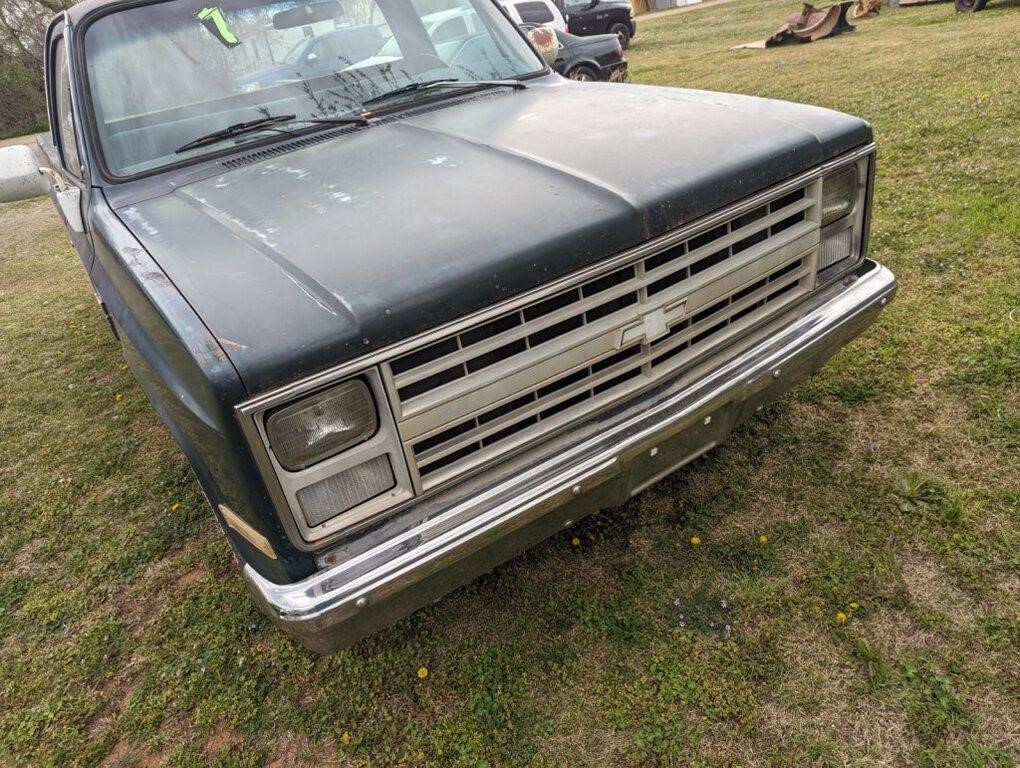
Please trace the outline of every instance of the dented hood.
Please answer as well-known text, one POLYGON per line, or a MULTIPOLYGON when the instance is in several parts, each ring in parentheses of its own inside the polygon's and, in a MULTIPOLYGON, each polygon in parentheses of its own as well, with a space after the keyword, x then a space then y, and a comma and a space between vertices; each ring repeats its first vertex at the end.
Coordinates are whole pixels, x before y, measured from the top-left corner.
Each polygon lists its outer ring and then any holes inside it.
POLYGON ((870 141, 870 127, 856 118, 812 107, 746 97, 665 88, 571 83, 550 77, 517 92, 499 92, 364 129, 185 184, 151 199, 121 204, 110 198, 118 213, 219 340, 251 393, 263 391, 415 335, 619 252, 870 141))

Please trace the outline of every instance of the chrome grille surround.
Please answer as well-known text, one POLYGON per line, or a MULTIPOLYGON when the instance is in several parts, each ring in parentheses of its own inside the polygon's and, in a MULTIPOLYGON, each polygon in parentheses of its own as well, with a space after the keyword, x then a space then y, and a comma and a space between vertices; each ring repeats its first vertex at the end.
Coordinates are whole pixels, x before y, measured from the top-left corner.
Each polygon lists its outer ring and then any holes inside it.
MULTIPOLYGON (((727 343, 752 334, 752 326, 776 321, 816 287, 830 285, 857 267, 867 252, 875 145, 869 143, 755 195, 603 261, 547 283, 521 295, 294 382, 259 394, 235 407, 238 420, 290 541, 301 551, 314 551, 375 524, 383 517, 393 517, 396 526, 407 525, 407 510, 457 475, 474 476, 486 464, 497 466, 499 457, 507 457, 611 405, 624 403, 660 383, 681 384, 700 375, 706 365, 713 365, 727 343), (543 409, 559 406, 562 410, 544 415, 537 429, 499 436, 508 420, 485 410, 484 424, 493 434, 464 435, 464 441, 489 438, 485 456, 465 457, 425 473, 423 482, 414 450, 417 446, 424 469, 453 452, 440 426, 415 434, 408 430, 404 414, 413 415, 413 396, 404 404, 397 393, 396 376, 428 362, 428 356, 413 356, 446 340, 459 338, 498 319, 542 303, 552 297, 599 280, 640 262, 656 274, 634 275, 629 280, 643 278, 646 301, 638 312, 633 301, 585 325, 590 330, 633 313, 620 348, 547 377, 552 387, 575 375, 559 392, 544 391, 543 409), (267 412, 355 375, 377 382, 377 404, 388 401, 386 435, 393 448, 394 470, 406 479, 398 483, 403 499, 376 509, 370 501, 353 521, 329 520, 314 539, 307 536, 290 482, 273 458, 263 425, 267 412), (809 231, 791 238, 782 254, 774 253, 784 246, 767 236, 767 248, 753 242, 726 267, 716 263, 691 274, 696 248, 691 247, 693 239, 716 228, 744 218, 747 213, 801 188, 812 202, 804 209, 809 231), (850 163, 860 163, 866 184, 852 259, 846 259, 816 275, 820 238, 818 224, 821 178, 850 163), (651 283, 688 267, 686 278, 647 293, 651 283), (591 396, 583 402, 572 400, 587 382, 591 396), (655 257, 668 252, 678 258, 648 265, 655 257), (400 359, 418 362, 401 371, 400 359), (661 319, 667 323, 668 335, 661 337, 661 319), (687 253, 676 254, 679 244, 686 243, 687 253), (402 450, 407 461, 395 464, 402 450), (807 244, 802 254, 791 252, 807 244), (640 354, 640 371, 633 372, 640 354), (755 271, 755 257, 762 259, 755 271)), ((587 293, 600 300, 628 293, 620 282, 587 293)), ((503 397, 501 408, 514 402, 514 398, 503 397)), ((328 466, 307 470, 329 474, 328 466)), ((483 408, 465 418, 482 418, 483 408)), ((547 340, 554 346, 562 337, 547 340)), ((486 372, 484 365, 471 375, 486 372)))
POLYGON ((818 258, 821 183, 815 178, 791 189, 784 187, 738 213, 695 230, 682 239, 574 283, 540 300, 515 308, 383 363, 381 369, 414 482, 425 491, 543 437, 581 416, 595 412, 669 376, 677 375, 745 330, 773 316, 814 289, 818 258))

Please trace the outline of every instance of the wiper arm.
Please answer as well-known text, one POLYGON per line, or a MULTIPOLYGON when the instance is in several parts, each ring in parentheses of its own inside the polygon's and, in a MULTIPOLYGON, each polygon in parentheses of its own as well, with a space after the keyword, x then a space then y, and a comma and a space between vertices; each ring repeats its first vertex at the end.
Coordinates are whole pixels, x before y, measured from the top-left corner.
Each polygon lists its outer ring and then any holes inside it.
POLYGON ((433 80, 415 81, 369 98, 361 103, 365 106, 382 101, 394 96, 426 89, 443 83, 450 82, 449 79, 431 79, 433 80))
POLYGON ((366 126, 371 123, 366 117, 354 115, 356 116, 318 118, 308 118, 301 121, 316 124, 341 125, 353 125, 366 126))
POLYGON ((272 115, 249 121, 237 123, 199 137, 179 147, 175 152, 179 154, 186 151, 218 142, 222 140, 252 132, 273 126, 277 124, 295 121, 296 115, 289 114, 287 115, 272 115))
POLYGON ((515 90, 525 89, 525 82, 515 79, 493 80, 464 80, 445 78, 439 79, 412 82, 387 92, 372 97, 362 102, 362 106, 368 106, 401 94, 420 91, 440 87, 492 87, 496 86, 509 87, 515 90))

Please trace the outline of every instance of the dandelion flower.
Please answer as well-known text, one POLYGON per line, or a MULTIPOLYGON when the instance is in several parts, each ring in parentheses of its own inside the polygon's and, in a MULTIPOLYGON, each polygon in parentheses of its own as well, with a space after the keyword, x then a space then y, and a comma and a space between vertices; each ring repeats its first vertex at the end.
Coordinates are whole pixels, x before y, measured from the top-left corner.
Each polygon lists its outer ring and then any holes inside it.
POLYGON ((180 503, 176 502, 170 505, 170 509, 171 511, 175 511, 179 508, 180 504, 180 503))
POLYGON ((123 397, 122 393, 116 393, 115 396, 115 401, 120 402, 123 398, 123 397))
POLYGON ((761 544, 765 544, 768 542, 768 538, 766 534, 762 534, 758 536, 758 542, 761 544))
POLYGON ((858 602, 851 602, 849 605, 849 608, 851 611, 855 611, 860 607, 858 602))
POLYGON ((702 543, 700 537, 695 535, 690 538, 690 543, 694 546, 698 546, 702 543))
POLYGON ((341 736, 341 740, 345 745, 350 744, 352 738, 349 732, 345 730, 341 736))
POLYGON ((421 665, 417 671, 417 675, 419 679, 424 679, 428 676, 429 672, 427 668, 421 665))
POLYGON ((836 613, 835 617, 836 623, 844 623, 848 620, 848 615, 841 611, 836 613))
POLYGON ((577 537, 573 537, 571 541, 572 546, 577 547, 579 547, 581 543, 580 539, 577 537))

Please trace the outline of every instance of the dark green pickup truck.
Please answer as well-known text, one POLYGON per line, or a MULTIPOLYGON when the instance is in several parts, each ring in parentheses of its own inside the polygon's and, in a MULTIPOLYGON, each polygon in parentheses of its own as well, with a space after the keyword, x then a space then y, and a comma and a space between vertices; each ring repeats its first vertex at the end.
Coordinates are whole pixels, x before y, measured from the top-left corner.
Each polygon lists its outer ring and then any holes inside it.
MULTIPOLYGON (((892 274, 866 256, 875 162, 871 128, 860 119, 809 106, 718 93, 566 80, 550 70, 541 29, 524 34, 493 0, 448 0, 441 25, 408 0, 225 0, 215 7, 189 0, 86 0, 54 18, 47 35, 46 75, 52 139, 50 166, 41 170, 129 367, 189 459, 258 602, 285 630, 320 652, 342 647, 453 589, 598 508, 611 508, 725 439, 733 427, 808 375, 874 321, 897 287, 892 274)), ((0 150, 0 201, 39 192, 39 170, 24 149, 0 150)))

